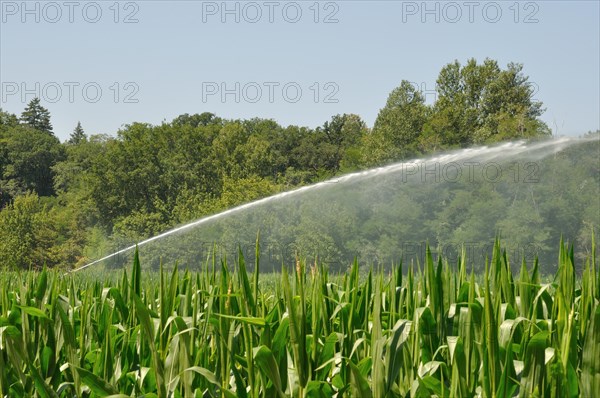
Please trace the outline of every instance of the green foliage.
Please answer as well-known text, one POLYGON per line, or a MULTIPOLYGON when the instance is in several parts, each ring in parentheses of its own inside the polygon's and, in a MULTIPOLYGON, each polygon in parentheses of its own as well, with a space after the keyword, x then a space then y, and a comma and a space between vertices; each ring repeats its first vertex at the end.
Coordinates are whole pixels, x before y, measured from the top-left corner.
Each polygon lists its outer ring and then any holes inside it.
POLYGON ((380 110, 372 132, 367 138, 364 164, 379 164, 454 147, 464 147, 474 144, 490 143, 520 138, 531 138, 550 135, 550 129, 538 118, 543 112, 542 103, 533 99, 533 88, 522 71, 524 66, 510 62, 503 71, 494 60, 486 59, 481 65, 471 58, 463 67, 457 60, 443 67, 437 79, 437 100, 431 105, 426 105, 424 96, 413 84, 405 80, 390 94, 384 108, 380 110))
MULTIPOLYGON (((198 218, 278 192, 321 181, 338 174, 455 147, 520 138, 532 138, 548 135, 549 129, 539 120, 543 104, 532 100, 532 89, 520 64, 508 64, 505 70, 488 58, 481 64, 469 59, 464 66, 457 62, 446 65, 438 76, 438 99, 434 104, 426 105, 422 93, 405 79, 390 94, 371 131, 357 114, 338 114, 318 127, 282 126, 270 119, 225 120, 209 112, 182 115, 159 125, 132 123, 123 127, 114 138, 105 134, 87 137, 79 121, 67 142, 61 144, 53 134, 49 111, 35 97, 19 117, 0 110, 0 212, 9 211, 7 206, 32 191, 49 210, 43 224, 49 226, 31 246, 31 251, 48 251, 42 256, 26 257, 36 266, 61 264, 80 265, 88 260, 198 218)), ((395 244, 400 236, 436 236, 438 241, 452 239, 470 241, 484 226, 494 224, 517 238, 547 249, 557 241, 557 232, 549 225, 561 225, 568 239, 586 241, 590 229, 598 225, 597 207, 591 206, 596 192, 598 169, 595 160, 589 154, 578 162, 564 158, 563 168, 552 170, 556 177, 572 185, 567 193, 546 185, 524 192, 514 192, 515 201, 509 206, 502 194, 482 188, 475 200, 468 194, 444 188, 434 191, 425 187, 375 211, 362 213, 359 207, 348 210, 334 202, 300 207, 303 212, 316 215, 322 207, 342 216, 323 216, 321 222, 294 216, 283 236, 297 236, 293 244, 310 253, 323 245, 373 258, 395 244), (422 200, 434 194, 440 197, 440 206, 427 207, 422 200), (383 222, 396 214, 404 214, 407 222, 401 225, 383 222), (358 222, 347 222, 355 209, 359 213, 358 222), (418 217, 426 214, 436 214, 418 225, 418 217), (576 177, 567 176, 571 167, 578 167, 576 177), (574 185, 583 179, 587 185, 583 188, 574 185), (538 201, 539 197, 552 197, 552 201, 538 201)), ((216 240, 233 236, 226 229, 216 240)), ((276 256, 272 264, 278 267, 283 257, 276 256)), ((15 258, 15 254, 0 251, 0 255, 15 258)), ((487 227, 489 239, 496 231, 487 227)))
POLYGON ((39 268, 43 266, 64 266, 68 267, 78 263, 78 257, 83 245, 83 237, 77 234, 76 221, 68 211, 59 211, 51 202, 42 200, 35 194, 30 193, 16 198, 13 202, 0 212, 0 252, 3 256, 3 267, 19 269, 26 269, 32 267, 39 268))
POLYGON ((53 234, 50 228, 50 221, 45 209, 35 194, 29 194, 19 197, 3 211, 0 214, 0 235, 2 239, 0 243, 0 252, 4 254, 4 267, 26 269, 35 265, 39 266, 43 264, 47 253, 49 235, 53 234))
POLYGON ((69 139, 67 142, 70 144, 77 145, 87 140, 87 137, 80 123, 79 120, 75 128, 71 134, 69 139))
POLYGON ((478 65, 475 59, 471 59, 463 66, 457 61, 445 66, 440 73, 437 82, 438 98, 433 108, 433 114, 425 129, 429 135, 439 136, 443 144, 453 146, 465 146, 475 143, 484 143, 521 138, 547 136, 551 133, 546 125, 537 118, 543 113, 542 103, 533 100, 533 87, 529 84, 528 79, 522 72, 522 64, 509 63, 506 69, 502 70, 495 61, 488 59, 478 65))
POLYGON ((423 266, 404 275, 399 267, 389 275, 370 269, 361 271, 356 261, 344 275, 330 276, 326 267, 317 263, 308 268, 301 258, 293 268, 284 267, 281 274, 255 274, 252 282, 241 252, 230 269, 231 263, 209 261, 200 273, 173 271, 144 272, 136 250, 130 275, 91 271, 87 274, 63 274, 50 270, 1 273, 0 280, 0 395, 42 397, 150 396, 163 397, 361 397, 450 396, 454 397, 553 396, 597 396, 599 387, 598 350, 600 339, 600 290, 595 286, 600 271, 593 257, 587 259, 584 277, 574 277, 573 248, 559 245, 559 269, 552 284, 541 283, 525 263, 518 278, 513 278, 505 251, 495 242, 486 274, 480 279, 462 267, 452 269, 445 258, 434 259, 430 254, 423 266))
POLYGON ((53 180, 54 174, 51 168, 64 157, 64 151, 57 138, 44 132, 20 125, 14 126, 0 126, 0 184, 0 189, 3 193, 3 202, 0 202, 0 208, 15 197, 24 194, 28 191, 33 191, 42 196, 49 196, 54 194, 53 180))
POLYGON ((11 114, 7 112, 2 111, 2 108, 0 108, 0 128, 5 127, 13 127, 17 125, 18 125, 18 119, 15 114, 11 114))
POLYGON ((48 110, 41 105, 40 99, 36 97, 30 101, 25 109, 22 113, 20 118, 21 122, 30 127, 34 129, 48 134, 53 135, 52 131, 52 127, 50 119, 50 114, 48 110))
POLYGON ((376 164, 385 163, 415 155, 420 152, 419 143, 419 138, 427 119, 428 109, 425 103, 425 99, 421 92, 408 81, 403 80, 398 88, 394 89, 388 98, 385 107, 381 109, 376 120, 372 133, 367 142, 367 150, 365 154, 368 158, 364 160, 369 164, 376 164))

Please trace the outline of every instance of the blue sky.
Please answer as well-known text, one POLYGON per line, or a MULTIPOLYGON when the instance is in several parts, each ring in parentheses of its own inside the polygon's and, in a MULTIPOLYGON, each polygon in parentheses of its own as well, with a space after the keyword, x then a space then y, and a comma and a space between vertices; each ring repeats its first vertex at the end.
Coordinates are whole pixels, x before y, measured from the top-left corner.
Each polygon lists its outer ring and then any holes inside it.
POLYGON ((471 1, 443 2, 379 1, 267 1, 245 2, 167 1, 28 2, 0 0, 0 108, 19 115, 28 101, 38 94, 51 113, 55 134, 62 140, 67 138, 79 119, 87 133, 114 134, 124 124, 136 121, 158 124, 184 113, 213 112, 224 118, 269 117, 284 125, 295 124, 316 127, 338 113, 358 113, 371 126, 391 90, 405 78, 424 89, 428 102, 435 100, 435 81, 440 68, 456 59, 463 62, 472 57, 482 62, 486 57, 498 60, 503 68, 509 62, 521 62, 546 110, 543 118, 559 135, 577 135, 600 128, 600 1, 471 1))

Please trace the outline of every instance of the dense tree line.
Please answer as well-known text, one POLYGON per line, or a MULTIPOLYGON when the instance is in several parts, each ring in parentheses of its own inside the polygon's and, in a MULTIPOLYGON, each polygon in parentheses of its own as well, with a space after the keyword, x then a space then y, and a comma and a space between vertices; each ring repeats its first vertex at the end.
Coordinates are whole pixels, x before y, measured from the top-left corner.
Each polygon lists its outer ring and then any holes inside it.
POLYGON ((36 99, 31 101, 20 117, 0 111, 0 252, 4 266, 16 268, 47 265, 76 266, 110 250, 114 244, 139 240, 186 221, 294 187, 319 181, 338 174, 443 150, 512 139, 548 136, 551 132, 539 118, 543 111, 542 104, 532 99, 532 89, 519 64, 510 64, 504 70, 494 61, 487 59, 481 64, 472 59, 462 66, 458 61, 443 67, 437 81, 438 97, 433 105, 426 105, 422 94, 406 80, 391 92, 372 129, 356 114, 336 115, 319 127, 283 126, 269 119, 228 120, 211 113, 184 114, 159 125, 135 122, 123 127, 115 135, 87 135, 79 122, 68 140, 62 144, 54 135, 49 111, 36 99))

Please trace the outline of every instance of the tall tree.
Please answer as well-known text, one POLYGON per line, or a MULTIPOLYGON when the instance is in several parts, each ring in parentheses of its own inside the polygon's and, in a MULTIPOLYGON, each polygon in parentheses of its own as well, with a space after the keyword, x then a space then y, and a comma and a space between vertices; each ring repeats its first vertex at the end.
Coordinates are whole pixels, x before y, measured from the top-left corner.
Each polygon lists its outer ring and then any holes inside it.
POLYGON ((13 114, 6 112, 4 112, 1 107, 0 110, 0 129, 4 127, 4 128, 13 127, 17 125, 18 123, 18 118, 13 114))
POLYGON ((0 133, 0 170, 2 174, 0 178, 0 189, 13 198, 18 195, 31 191, 40 196, 49 196, 54 195, 53 180, 53 166, 64 158, 64 150, 57 138, 53 134, 19 125, 0 133))
POLYGON ((40 99, 36 97, 37 98, 32 99, 21 115, 21 121, 25 124, 37 130, 52 134, 52 126, 50 120, 50 115, 49 111, 40 104, 40 99))
POLYGON ((87 141, 87 137, 82 127, 80 122, 78 121, 77 125, 71 134, 68 143, 75 145, 77 145, 83 142, 87 141))
POLYGON ((368 149, 366 153, 370 158, 365 160, 367 164, 371 164, 391 161, 416 154, 418 150, 417 143, 427 119, 428 111, 423 94, 410 82, 403 80, 400 85, 390 93, 384 108, 380 110, 374 125, 373 131, 367 142, 368 149))
POLYGON ((492 142, 516 138, 548 135, 551 130, 538 118, 543 112, 542 103, 533 100, 533 88, 528 79, 522 72, 523 66, 520 64, 510 63, 505 70, 501 69, 496 61, 487 59, 480 65, 475 59, 471 59, 463 66, 457 61, 447 65, 440 71, 437 81, 438 98, 433 108, 433 114, 425 127, 426 135, 438 137, 444 146, 466 146, 476 143, 492 142))
POLYGON ((331 118, 331 120, 324 123, 322 127, 317 129, 317 134, 322 133, 324 136, 321 146, 324 144, 329 144, 329 153, 324 153, 329 160, 329 170, 336 173, 342 165, 351 167, 356 166, 357 160, 352 158, 352 154, 347 153, 357 147, 361 142, 367 130, 366 125, 359 115, 351 114, 337 114, 331 118))
POLYGON ((0 250, 0 255, 3 259, 3 265, 13 269, 26 269, 32 267, 40 268, 45 265, 52 267, 56 264, 55 254, 51 248, 52 244, 58 240, 54 230, 55 225, 49 214, 49 209, 44 206, 35 193, 28 193, 17 197, 0 212, 0 250))

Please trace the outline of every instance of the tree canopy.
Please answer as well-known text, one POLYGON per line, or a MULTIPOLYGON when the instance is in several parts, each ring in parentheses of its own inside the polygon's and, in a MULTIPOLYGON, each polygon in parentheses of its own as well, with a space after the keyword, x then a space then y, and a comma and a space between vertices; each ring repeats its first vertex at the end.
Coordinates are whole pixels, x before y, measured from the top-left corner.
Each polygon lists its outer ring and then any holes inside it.
POLYGON ((50 119, 51 117, 49 111, 40 104, 40 99, 36 97, 37 98, 32 99, 22 113, 20 118, 21 122, 30 127, 36 130, 50 134, 52 134, 52 127, 50 119))
MULTIPOLYGON (((343 173, 448 149, 521 138, 546 137, 551 131, 539 118, 544 111, 542 103, 532 99, 533 91, 520 64, 510 64, 503 70, 496 61, 486 59, 481 65, 472 59, 462 66, 457 60, 443 67, 437 79, 437 100, 432 104, 426 104, 423 94, 406 79, 392 90, 371 129, 357 114, 339 114, 315 128, 294 125, 282 126, 273 120, 260 118, 229 120, 208 112, 181 115, 159 125, 137 122, 126 125, 114 135, 86 135, 79 121, 66 143, 60 143, 53 133, 50 114, 37 98, 29 103, 20 117, 0 110, 0 217, 2 221, 0 253, 8 267, 49 266, 76 266, 128 242, 135 242, 187 221, 256 199, 343 173)), ((493 222, 494 214, 474 205, 469 211, 482 216, 468 216, 468 212, 451 213, 467 198, 456 192, 436 192, 446 205, 434 210, 444 228, 430 228, 444 239, 459 228, 465 240, 475 228, 475 223, 493 222)), ((581 237, 585 228, 598 219, 589 208, 587 195, 575 195, 560 199, 571 203, 571 209, 587 216, 555 220, 569 225, 569 237, 581 237)), ((299 219, 297 224, 306 230, 299 241, 358 245, 362 235, 356 234, 356 242, 339 242, 340 235, 330 229, 306 225, 299 219)), ((364 232, 388 236, 389 245, 394 234, 408 234, 402 227, 376 226, 387 217, 383 211, 363 223, 364 232)), ((517 226, 520 218, 532 216, 531 208, 515 203, 503 225, 505 229, 517 226)), ((398 205, 412 217, 427 211, 407 199, 398 205)), ((555 238, 554 232, 540 228, 534 239, 540 242, 555 238)), ((326 222, 345 230, 356 228, 335 218, 326 222)), ((482 192, 488 202, 504 206, 494 193, 482 192)), ((548 204, 539 214, 551 218, 556 209, 548 204)), ((540 216, 529 222, 542 223, 544 218, 540 216)))

